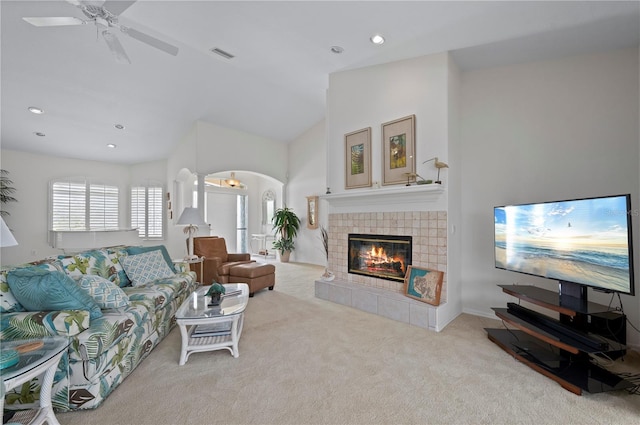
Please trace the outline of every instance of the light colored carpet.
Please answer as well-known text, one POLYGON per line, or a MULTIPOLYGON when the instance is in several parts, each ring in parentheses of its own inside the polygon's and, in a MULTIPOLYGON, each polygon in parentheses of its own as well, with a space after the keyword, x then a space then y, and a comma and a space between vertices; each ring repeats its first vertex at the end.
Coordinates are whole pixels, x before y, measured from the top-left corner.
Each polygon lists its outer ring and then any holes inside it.
POLYGON ((250 301, 246 312, 244 330, 239 344, 240 358, 234 359, 227 350, 192 354, 185 366, 179 366, 180 336, 177 327, 124 382, 95 410, 57 414, 61 424, 425 424, 609 424, 638 423, 640 416, 640 396, 623 391, 577 396, 563 389, 559 385, 516 361, 487 339, 484 327, 501 326, 499 321, 462 314, 439 334, 314 298, 314 281, 324 270, 320 267, 293 263, 277 264, 277 283, 274 291, 260 291, 250 301))

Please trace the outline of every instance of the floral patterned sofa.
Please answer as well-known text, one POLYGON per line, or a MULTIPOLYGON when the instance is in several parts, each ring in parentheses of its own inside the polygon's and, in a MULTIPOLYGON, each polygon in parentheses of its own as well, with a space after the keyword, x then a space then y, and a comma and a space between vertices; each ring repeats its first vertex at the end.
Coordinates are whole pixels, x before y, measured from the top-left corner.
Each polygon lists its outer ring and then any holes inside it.
MULTIPOLYGON (((96 408, 123 381, 167 334, 175 324, 174 314, 183 301, 196 287, 196 274, 189 271, 186 264, 173 264, 164 246, 150 247, 133 247, 122 246, 94 250, 3 268, 0 272, 0 340, 36 338, 49 335, 68 336, 70 343, 67 354, 60 361, 54 382, 52 397, 54 408, 59 411, 96 408), (74 295, 75 299, 59 307, 50 305, 59 294, 49 289, 58 286, 74 295)), ((37 379, 5 394, 5 409, 18 410, 31 408, 38 398, 40 384, 37 379)))

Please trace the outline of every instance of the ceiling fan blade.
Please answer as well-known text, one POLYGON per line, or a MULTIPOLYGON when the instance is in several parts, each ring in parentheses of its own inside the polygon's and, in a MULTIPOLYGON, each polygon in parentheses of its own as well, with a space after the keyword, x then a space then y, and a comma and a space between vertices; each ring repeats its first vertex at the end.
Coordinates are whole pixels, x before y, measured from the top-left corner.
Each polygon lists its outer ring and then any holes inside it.
POLYGON ((119 63, 126 63, 130 64, 131 62, 126 53, 124 49, 116 36, 108 30, 102 31, 102 35, 111 52, 119 63))
POLYGON ((86 22, 81 19, 74 17, 23 17, 22 19, 27 22, 35 26, 59 26, 80 25, 84 25, 86 22))
POLYGON ((115 0, 108 0, 101 6, 106 10, 115 16, 117 16, 122 13, 138 0, 125 1, 115 0))
POLYGON ((136 30, 132 28, 121 26, 121 30, 125 33, 133 38, 165 52, 174 56, 178 55, 179 48, 149 35, 136 30))

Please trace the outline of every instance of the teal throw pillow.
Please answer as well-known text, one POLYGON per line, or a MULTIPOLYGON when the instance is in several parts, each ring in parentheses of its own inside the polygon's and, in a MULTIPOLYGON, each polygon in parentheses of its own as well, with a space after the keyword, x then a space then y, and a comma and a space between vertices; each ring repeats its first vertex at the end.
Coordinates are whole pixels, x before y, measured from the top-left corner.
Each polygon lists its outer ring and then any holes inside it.
POLYGON ((163 245, 159 245, 157 246, 152 246, 148 247, 142 246, 127 247, 126 250, 129 255, 134 255, 148 252, 153 251, 160 251, 164 259, 171 270, 175 273, 177 272, 174 265, 172 260, 165 246, 163 245))
POLYGON ((121 256, 120 261, 127 275, 131 281, 134 287, 143 285, 156 279, 169 278, 176 275, 168 266, 159 250, 155 250, 144 253, 122 257, 121 256))
POLYGON ((7 276, 7 281, 15 298, 29 311, 87 310, 90 312, 90 319, 103 317, 100 308, 89 295, 76 284, 73 279, 63 272, 45 270, 33 267, 10 270, 7 276))
POLYGON ((97 304, 103 309, 112 309, 126 306, 130 304, 128 296, 122 289, 112 282, 100 276, 94 275, 84 275, 79 278, 75 279, 77 284, 90 295, 97 304))

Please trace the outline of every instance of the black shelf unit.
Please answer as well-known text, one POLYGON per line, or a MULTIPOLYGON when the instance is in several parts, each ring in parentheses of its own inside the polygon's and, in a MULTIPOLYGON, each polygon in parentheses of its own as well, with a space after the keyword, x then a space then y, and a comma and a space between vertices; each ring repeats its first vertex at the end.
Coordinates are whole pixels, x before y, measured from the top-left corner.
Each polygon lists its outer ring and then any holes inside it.
POLYGON ((589 321, 591 315, 612 314, 623 316, 611 311, 606 306, 564 296, 561 301, 560 294, 537 287, 525 285, 499 285, 505 293, 549 310, 559 313, 561 323, 571 330, 575 330, 606 345, 601 348, 595 348, 550 327, 513 314, 507 308, 494 308, 497 317, 517 329, 501 329, 485 328, 489 339, 515 358, 531 368, 557 382, 564 388, 578 395, 584 391, 595 393, 629 388, 635 385, 593 363, 589 355, 594 354, 621 353, 626 349, 623 341, 615 341, 599 333, 590 332, 589 321))

